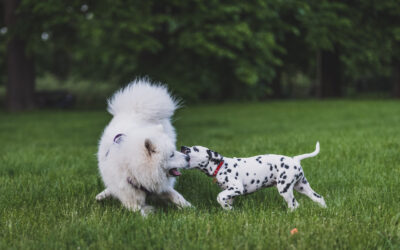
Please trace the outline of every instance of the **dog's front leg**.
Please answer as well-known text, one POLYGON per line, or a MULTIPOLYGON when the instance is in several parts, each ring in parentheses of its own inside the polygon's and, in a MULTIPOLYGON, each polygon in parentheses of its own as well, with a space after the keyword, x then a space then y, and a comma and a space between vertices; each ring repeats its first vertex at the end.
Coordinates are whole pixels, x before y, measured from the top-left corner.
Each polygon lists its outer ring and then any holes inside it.
POLYGON ((182 195, 172 188, 165 193, 165 197, 169 199, 172 202, 178 206, 179 208, 192 207, 192 205, 187 201, 185 199, 182 195))
POLYGON ((101 201, 102 200, 112 196, 112 195, 109 189, 107 188, 101 192, 100 193, 96 195, 96 199, 97 201, 101 201))
POLYGON ((227 210, 231 210, 232 208, 233 201, 234 197, 239 195, 243 194, 243 187, 239 186, 231 186, 227 189, 218 194, 217 199, 218 203, 225 209, 227 210))

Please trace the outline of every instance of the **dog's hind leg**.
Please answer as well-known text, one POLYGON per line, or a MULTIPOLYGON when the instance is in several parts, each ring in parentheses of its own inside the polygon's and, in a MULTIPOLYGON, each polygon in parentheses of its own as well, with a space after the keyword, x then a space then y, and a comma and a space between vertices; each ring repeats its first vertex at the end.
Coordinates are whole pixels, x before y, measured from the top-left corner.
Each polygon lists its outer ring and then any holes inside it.
POLYGON ((145 206, 146 194, 144 191, 132 188, 126 181, 126 184, 122 185, 119 186, 118 189, 113 192, 119 200, 120 200, 124 207, 131 211, 136 212, 140 211, 144 217, 148 213, 144 211, 142 211, 142 209, 150 211, 150 209, 144 209, 145 206))
POLYGON ((293 211, 299 206, 299 205, 295 198, 293 194, 293 189, 295 180, 294 179, 290 182, 282 182, 278 181, 277 187, 280 195, 284 198, 287 203, 290 210, 293 211))
POLYGON ((100 193, 96 195, 96 200, 99 201, 103 200, 112 196, 112 195, 109 189, 106 188, 106 189, 101 192, 100 193))
POLYGON ((166 192, 164 193, 164 197, 165 197, 178 206, 179 208, 192 207, 192 205, 187 201, 185 199, 182 195, 172 188, 171 188, 166 192))
POLYGON ((304 177, 294 186, 295 190, 307 196, 315 202, 316 202, 322 207, 326 208, 326 204, 324 198, 313 190, 305 177, 304 177))

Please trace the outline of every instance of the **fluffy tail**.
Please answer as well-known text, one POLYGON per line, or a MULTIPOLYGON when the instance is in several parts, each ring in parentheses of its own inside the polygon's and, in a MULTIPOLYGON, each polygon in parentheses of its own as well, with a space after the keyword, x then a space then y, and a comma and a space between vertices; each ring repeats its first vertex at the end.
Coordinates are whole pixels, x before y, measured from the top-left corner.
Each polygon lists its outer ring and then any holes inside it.
POLYGON ((132 114, 141 116, 143 119, 154 120, 170 119, 174 112, 179 106, 179 102, 169 94, 167 87, 158 83, 152 83, 148 78, 143 78, 141 79, 137 79, 115 93, 108 101, 108 112, 115 116, 119 114, 132 114))
POLYGON ((298 160, 299 162, 304 159, 307 158, 313 157, 317 155, 318 155, 318 154, 320 150, 320 146, 318 141, 316 144, 316 148, 314 152, 306 154, 304 154, 293 157, 293 159, 298 160))

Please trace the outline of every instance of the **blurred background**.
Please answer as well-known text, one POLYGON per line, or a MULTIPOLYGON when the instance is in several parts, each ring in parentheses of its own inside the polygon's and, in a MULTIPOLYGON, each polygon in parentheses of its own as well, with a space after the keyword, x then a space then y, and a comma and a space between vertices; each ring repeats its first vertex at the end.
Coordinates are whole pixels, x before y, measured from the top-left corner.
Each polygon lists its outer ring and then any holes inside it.
POLYGON ((105 107, 105 99, 116 89, 139 76, 149 76, 152 80, 167 83, 172 91, 188 104, 228 101, 254 101, 274 99, 305 98, 400 98, 400 0, 331 1, 317 0, 202 1, 198 0, 132 0, 128 1, 112 0, 77 1, 71 0, 3 0, 0 5, 0 99, 3 109, 14 111, 36 108, 105 107))

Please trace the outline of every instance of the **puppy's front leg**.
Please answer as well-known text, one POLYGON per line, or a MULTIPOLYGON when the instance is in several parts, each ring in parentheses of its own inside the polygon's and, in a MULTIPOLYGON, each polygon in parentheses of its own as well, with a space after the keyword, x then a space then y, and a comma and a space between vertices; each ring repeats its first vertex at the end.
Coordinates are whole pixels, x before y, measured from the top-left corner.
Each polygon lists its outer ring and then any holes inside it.
POLYGON ((227 210, 231 210, 232 208, 233 201, 234 197, 239 195, 243 194, 243 187, 240 185, 232 185, 227 189, 218 194, 217 199, 218 203, 225 209, 227 210))
POLYGON ((172 188, 165 193, 166 198, 167 198, 172 202, 178 206, 179 208, 192 207, 192 205, 187 201, 185 199, 182 195, 172 188))
POLYGON ((101 201, 102 200, 112 196, 112 195, 109 189, 106 188, 106 189, 101 192, 100 193, 96 195, 96 199, 97 201, 101 201))

